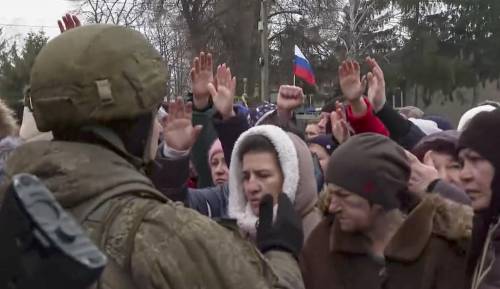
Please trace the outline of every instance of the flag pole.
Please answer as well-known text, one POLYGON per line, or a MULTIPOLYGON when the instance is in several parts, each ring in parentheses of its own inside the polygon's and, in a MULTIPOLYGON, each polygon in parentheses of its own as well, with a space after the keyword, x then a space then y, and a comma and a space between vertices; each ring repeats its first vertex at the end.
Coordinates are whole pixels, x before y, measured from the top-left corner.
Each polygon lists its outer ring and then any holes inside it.
POLYGON ((296 77, 294 72, 293 79, 293 86, 296 86, 296 77))

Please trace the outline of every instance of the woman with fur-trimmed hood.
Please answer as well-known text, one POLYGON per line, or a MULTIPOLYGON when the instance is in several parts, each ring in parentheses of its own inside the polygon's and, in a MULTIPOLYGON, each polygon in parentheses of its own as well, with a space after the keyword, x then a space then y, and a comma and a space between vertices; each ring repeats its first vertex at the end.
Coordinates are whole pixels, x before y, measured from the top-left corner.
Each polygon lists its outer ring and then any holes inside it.
POLYGON ((271 194, 276 202, 279 194, 284 193, 292 202, 296 211, 301 215, 305 240, 321 219, 320 212, 315 206, 317 200, 316 187, 312 157, 305 143, 297 136, 291 133, 287 133, 277 126, 269 125, 261 125, 250 129, 241 135, 236 142, 232 153, 229 177, 229 198, 228 211, 229 217, 236 219, 240 230, 251 239, 255 239, 260 201, 265 194, 271 194))
POLYGON ((19 129, 15 119, 13 111, 0 99, 0 183, 3 181, 5 161, 13 150, 20 145, 21 142, 18 136, 19 129))

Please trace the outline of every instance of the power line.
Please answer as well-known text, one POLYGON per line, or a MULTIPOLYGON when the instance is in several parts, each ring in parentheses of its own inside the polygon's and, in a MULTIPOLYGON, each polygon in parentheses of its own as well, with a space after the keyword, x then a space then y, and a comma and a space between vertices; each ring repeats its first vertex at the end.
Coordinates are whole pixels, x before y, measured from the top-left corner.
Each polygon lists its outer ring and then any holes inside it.
POLYGON ((16 24, 0 23, 0 26, 5 27, 20 27, 37 28, 54 28, 52 29, 58 28, 58 26, 54 26, 40 25, 32 25, 20 24, 16 24))

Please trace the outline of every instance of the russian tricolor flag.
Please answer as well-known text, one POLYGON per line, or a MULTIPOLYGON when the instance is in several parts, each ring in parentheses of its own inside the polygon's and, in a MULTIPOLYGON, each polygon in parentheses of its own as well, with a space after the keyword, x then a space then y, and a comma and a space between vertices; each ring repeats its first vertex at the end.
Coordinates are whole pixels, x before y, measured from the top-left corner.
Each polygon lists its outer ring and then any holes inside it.
POLYGON ((295 45, 294 69, 294 75, 302 79, 306 82, 311 85, 315 85, 316 83, 315 77, 311 66, 309 62, 303 54, 297 45, 295 45))

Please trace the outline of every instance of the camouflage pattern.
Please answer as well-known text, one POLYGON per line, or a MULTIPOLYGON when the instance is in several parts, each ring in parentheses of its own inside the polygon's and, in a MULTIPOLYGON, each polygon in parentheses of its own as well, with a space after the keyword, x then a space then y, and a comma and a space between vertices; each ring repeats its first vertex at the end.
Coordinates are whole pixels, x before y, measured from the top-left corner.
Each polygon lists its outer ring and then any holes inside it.
POLYGON ((304 288, 302 279, 297 263, 289 253, 270 251, 263 257, 252 244, 241 237, 238 232, 231 231, 194 211, 169 201, 164 202, 152 197, 154 190, 149 180, 124 159, 111 151, 96 145, 68 142, 36 142, 23 145, 12 155, 7 165, 7 174, 11 176, 20 172, 26 172, 38 176, 54 194, 63 207, 76 214, 81 206, 96 199, 117 187, 134 183, 149 187, 147 191, 121 196, 106 201, 102 204, 103 212, 116 211, 109 225, 104 228, 106 238, 102 240, 95 239, 98 234, 91 228, 100 228, 90 223, 103 223, 96 212, 85 225, 89 230, 90 235, 117 266, 107 268, 103 275, 102 288, 267 288, 304 288), (131 247, 128 240, 132 240, 131 247), (120 208, 115 210, 108 208, 120 208))
POLYGON ((38 129, 43 132, 71 128, 77 128, 88 124, 105 123, 111 120, 134 119, 140 115, 149 113, 158 108, 166 93, 166 84, 168 80, 165 66, 160 55, 141 33, 125 27, 102 24, 84 26, 67 31, 52 40, 41 50, 34 63, 31 75, 31 91, 28 104, 31 104, 38 129))

